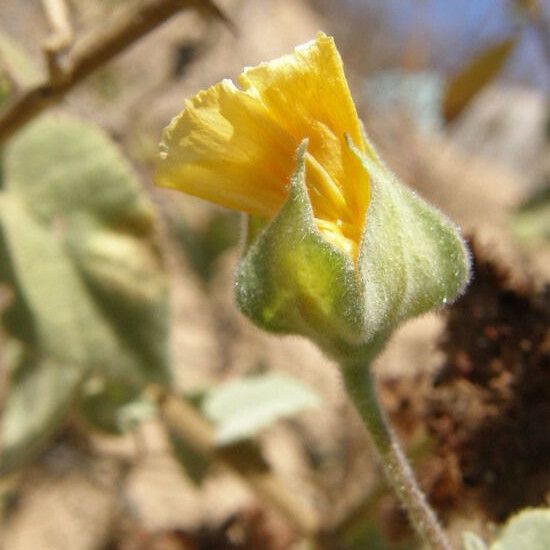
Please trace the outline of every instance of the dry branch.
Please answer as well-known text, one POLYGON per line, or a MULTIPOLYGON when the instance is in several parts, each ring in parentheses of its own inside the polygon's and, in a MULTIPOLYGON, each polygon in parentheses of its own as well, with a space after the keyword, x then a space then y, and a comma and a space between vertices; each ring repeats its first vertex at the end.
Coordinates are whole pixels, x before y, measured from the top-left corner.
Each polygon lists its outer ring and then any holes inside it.
POLYGON ((62 68, 59 62, 59 55, 71 45, 73 38, 73 33, 68 10, 65 0, 42 0, 43 8, 51 28, 51 33, 43 45, 43 49, 47 64, 49 77, 50 81, 55 81, 63 78, 62 68))
POLYGON ((65 65, 57 69, 54 75, 50 74, 45 82, 19 93, 0 114, 0 146, 19 129, 46 109, 60 101, 70 90, 97 69, 112 59, 136 41, 163 23, 180 10, 192 8, 204 11, 221 20, 227 22, 226 17, 211 0, 143 0, 136 5, 131 6, 114 17, 110 25, 96 30, 86 37, 69 53, 65 65))
POLYGON ((51 36, 46 40, 45 48, 49 50, 58 52, 68 47, 72 43, 73 34, 68 9, 65 0, 42 0, 43 8, 49 22, 51 29, 51 36))

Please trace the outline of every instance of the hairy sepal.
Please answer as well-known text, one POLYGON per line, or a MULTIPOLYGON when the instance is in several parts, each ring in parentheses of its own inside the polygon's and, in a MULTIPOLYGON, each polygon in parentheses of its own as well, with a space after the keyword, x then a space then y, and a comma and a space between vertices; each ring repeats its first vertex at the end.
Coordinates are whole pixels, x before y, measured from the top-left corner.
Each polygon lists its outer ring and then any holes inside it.
POLYGON ((375 357, 396 327, 403 321, 449 303, 462 292, 470 276, 470 264, 468 252, 457 227, 441 213, 399 182, 378 157, 362 155, 349 140, 348 145, 361 161, 370 178, 371 198, 357 262, 325 239, 315 224, 305 182, 304 156, 308 142, 303 142, 297 152, 297 167, 291 179, 288 198, 275 217, 268 222, 249 217, 245 251, 236 273, 236 292, 237 302, 242 312, 263 329, 280 334, 299 334, 312 339, 329 355, 344 363, 360 361, 368 362, 375 357))
POLYGON ((358 266, 363 284, 363 302, 367 318, 365 340, 379 339, 406 320, 451 303, 464 291, 471 274, 469 253, 458 228, 445 215, 422 199, 399 181, 378 157, 372 157, 362 154, 348 139, 348 145, 361 161, 370 178, 371 196, 364 232, 362 238, 358 266))
POLYGON ((241 311, 263 329, 282 334, 298 334, 310 338, 332 356, 337 350, 361 345, 364 333, 365 314, 361 298, 361 282, 351 258, 324 239, 314 222, 312 209, 306 188, 304 159, 307 145, 305 141, 298 147, 296 169, 291 179, 288 198, 275 217, 259 230, 260 224, 250 221, 249 226, 251 233, 246 240, 247 246, 236 274, 236 298, 241 311))

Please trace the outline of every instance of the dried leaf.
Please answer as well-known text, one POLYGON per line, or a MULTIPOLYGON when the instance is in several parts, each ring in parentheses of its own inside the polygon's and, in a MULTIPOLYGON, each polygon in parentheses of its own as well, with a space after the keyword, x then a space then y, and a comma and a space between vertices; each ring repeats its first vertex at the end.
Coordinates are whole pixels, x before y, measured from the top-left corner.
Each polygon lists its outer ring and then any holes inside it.
POLYGON ((450 122, 456 118, 476 95, 488 84, 492 81, 502 68, 512 52, 517 42, 517 37, 514 36, 492 45, 476 55, 460 70, 451 78, 447 84, 443 97, 443 103, 442 108, 445 119, 450 122))

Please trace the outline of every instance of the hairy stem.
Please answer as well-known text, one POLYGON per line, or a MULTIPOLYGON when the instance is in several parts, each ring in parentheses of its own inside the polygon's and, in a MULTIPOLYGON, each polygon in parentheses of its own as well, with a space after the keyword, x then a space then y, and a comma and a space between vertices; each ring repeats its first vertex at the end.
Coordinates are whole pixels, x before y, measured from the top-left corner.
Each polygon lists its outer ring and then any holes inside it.
POLYGON ((450 550, 451 547, 434 513, 417 483, 412 470, 379 404, 374 379, 369 365, 354 362, 342 365, 342 371, 347 391, 363 421, 377 450, 388 481, 400 499, 408 514, 410 520, 420 537, 434 550, 450 550))

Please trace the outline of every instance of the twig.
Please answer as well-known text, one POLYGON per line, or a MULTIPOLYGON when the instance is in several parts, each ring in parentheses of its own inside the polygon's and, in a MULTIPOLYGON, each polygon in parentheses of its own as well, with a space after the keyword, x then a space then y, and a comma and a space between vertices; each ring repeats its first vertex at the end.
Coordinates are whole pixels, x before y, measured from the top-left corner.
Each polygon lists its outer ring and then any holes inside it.
POLYGON ((213 429, 207 421, 190 405, 182 399, 169 395, 161 394, 158 400, 162 420, 168 429, 186 441, 195 451, 234 472, 243 480, 258 494, 281 513, 303 536, 309 538, 317 536, 319 525, 318 514, 301 499, 296 497, 273 473, 267 466, 260 453, 255 447, 245 446, 239 446, 225 451, 215 446, 213 429))
POLYGON ((51 34, 47 41, 49 49, 60 51, 68 47, 72 43, 73 33, 68 11, 65 0, 42 0, 43 7, 51 28, 51 34))
POLYGON ((82 40, 69 54, 64 68, 59 67, 54 79, 49 77, 45 82, 22 92, 14 98, 0 115, 0 146, 19 129, 46 109, 59 101, 76 85, 101 66, 112 59, 137 40, 160 25, 183 8, 193 8, 206 11, 221 20, 227 22, 227 18, 211 0, 144 0, 136 6, 129 7, 115 17, 109 26, 98 29, 82 40))
POLYGON ((63 74, 62 69, 59 63, 59 55, 70 46, 73 38, 73 33, 70 21, 69 14, 65 0, 42 0, 43 8, 51 28, 51 33, 43 45, 43 49, 47 64, 50 81, 54 82, 59 79, 63 79, 63 74))
POLYGON ((42 0, 42 4, 47 18, 51 28, 51 33, 46 42, 46 47, 51 50, 59 52, 70 46, 73 39, 73 31, 70 20, 67 5, 64 0, 42 0))

